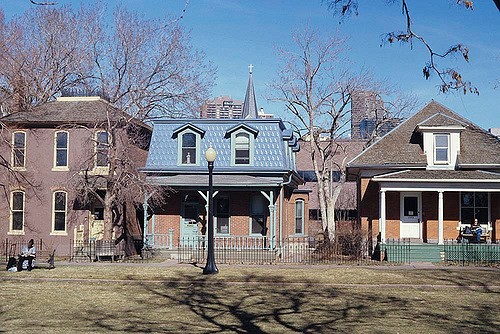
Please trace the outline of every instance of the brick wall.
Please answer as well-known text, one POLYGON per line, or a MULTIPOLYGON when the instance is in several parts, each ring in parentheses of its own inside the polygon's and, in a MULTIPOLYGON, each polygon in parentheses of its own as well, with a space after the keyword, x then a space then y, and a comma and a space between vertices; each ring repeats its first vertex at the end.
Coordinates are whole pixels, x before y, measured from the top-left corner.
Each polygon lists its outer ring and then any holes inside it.
MULTIPOLYGON (((188 195, 199 205, 199 218, 200 222, 199 227, 201 235, 203 226, 206 222, 205 201, 197 192, 180 192, 170 194, 164 207, 155 209, 155 234, 168 234, 170 229, 173 229, 174 245, 177 246, 180 235, 181 208, 182 198, 188 195)), ((230 235, 237 236, 248 236, 251 232, 250 205, 253 195, 262 196, 261 192, 236 192, 222 193, 221 191, 220 195, 228 195, 230 203, 230 235)), ((304 231, 306 236, 309 228, 308 215, 308 193, 303 193, 297 194, 291 193, 284 196, 283 201, 283 237, 291 236, 295 235, 295 201, 300 199, 304 201, 304 231)), ((280 219, 279 194, 275 194, 276 218, 276 237, 279 238, 279 223, 280 219)), ((267 208, 266 217, 267 235, 270 236, 270 222, 269 211, 267 208)), ((152 221, 150 218, 149 225, 150 232, 152 228, 152 221)))

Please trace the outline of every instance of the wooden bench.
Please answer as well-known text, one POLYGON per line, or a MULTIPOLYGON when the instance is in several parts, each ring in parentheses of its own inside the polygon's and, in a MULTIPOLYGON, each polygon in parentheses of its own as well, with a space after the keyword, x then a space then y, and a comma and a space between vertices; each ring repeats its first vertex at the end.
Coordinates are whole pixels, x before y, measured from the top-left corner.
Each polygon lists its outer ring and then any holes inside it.
MULTIPOLYGON (((468 234, 462 233, 461 236, 462 241, 463 239, 468 240, 469 243, 472 243, 476 241, 476 235, 471 233, 472 234, 468 234)), ((489 231, 486 233, 481 234, 480 241, 481 242, 485 242, 485 243, 489 240, 491 236, 489 231)))
POLYGON ((55 268, 55 260, 54 258, 55 252, 54 248, 49 250, 39 250, 36 252, 35 267, 39 267, 43 266, 48 265, 48 269, 52 269, 55 268))

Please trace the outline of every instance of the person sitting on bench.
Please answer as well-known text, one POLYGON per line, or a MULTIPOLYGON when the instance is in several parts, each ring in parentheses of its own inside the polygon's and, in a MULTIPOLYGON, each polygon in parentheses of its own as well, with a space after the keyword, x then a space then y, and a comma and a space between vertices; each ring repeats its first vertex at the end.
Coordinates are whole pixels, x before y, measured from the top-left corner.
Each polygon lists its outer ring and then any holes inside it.
POLYGON ((478 219, 475 219, 472 227, 472 231, 475 236, 475 241, 476 243, 480 243, 482 232, 482 228, 478 223, 478 219))
POLYGON ((23 267, 24 261, 27 261, 27 270, 30 271, 32 270, 32 263, 36 256, 36 250, 34 246, 34 240, 30 239, 27 245, 28 246, 23 246, 22 252, 19 256, 17 268, 17 271, 22 271, 23 267))

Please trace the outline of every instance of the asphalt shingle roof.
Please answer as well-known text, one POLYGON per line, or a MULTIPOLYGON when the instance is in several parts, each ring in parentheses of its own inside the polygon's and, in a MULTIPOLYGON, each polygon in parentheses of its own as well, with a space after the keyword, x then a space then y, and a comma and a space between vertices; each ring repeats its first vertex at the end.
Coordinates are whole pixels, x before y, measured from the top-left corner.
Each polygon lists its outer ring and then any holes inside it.
POLYGON ((15 123, 33 126, 40 126, 50 124, 64 124, 68 123, 77 124, 96 124, 106 122, 108 118, 115 121, 121 119, 126 120, 130 120, 150 130, 149 126, 133 118, 128 114, 120 110, 104 100, 96 97, 90 97, 88 98, 68 98, 46 103, 39 106, 35 107, 30 111, 16 112, 1 118, 0 121, 7 123, 15 123))
POLYGON ((461 138, 460 153, 458 159, 460 164, 500 164, 500 139, 491 134, 459 115, 435 101, 432 101, 421 110, 387 134, 348 163, 350 167, 357 167, 379 165, 393 165, 409 166, 413 165, 422 166, 426 166, 426 157, 422 149, 421 142, 415 134, 415 129, 420 123, 427 121, 426 125, 444 125, 442 124, 437 124, 437 120, 446 120, 445 125, 458 125, 457 122, 467 127, 461 132, 461 138), (435 118, 430 118, 435 115, 435 118))

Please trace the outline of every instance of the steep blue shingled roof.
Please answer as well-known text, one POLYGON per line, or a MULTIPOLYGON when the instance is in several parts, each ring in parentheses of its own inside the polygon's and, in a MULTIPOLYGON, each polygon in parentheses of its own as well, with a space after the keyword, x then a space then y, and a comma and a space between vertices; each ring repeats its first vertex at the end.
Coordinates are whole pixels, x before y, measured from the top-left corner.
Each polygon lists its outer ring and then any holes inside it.
POLYGON ((222 119, 168 119, 154 121, 153 132, 145 171, 162 171, 167 172, 188 171, 192 172, 198 170, 205 172, 207 168, 207 163, 204 154, 210 144, 217 152, 217 158, 215 162, 215 170, 259 172, 285 171, 295 169, 286 153, 288 142, 283 137, 284 126, 280 119, 222 119), (173 132, 187 122, 206 132, 200 143, 201 157, 199 166, 177 166, 178 142, 177 138, 173 138, 173 132), (254 160, 252 166, 231 166, 231 138, 225 138, 226 132, 242 123, 258 131, 254 144, 254 160))

